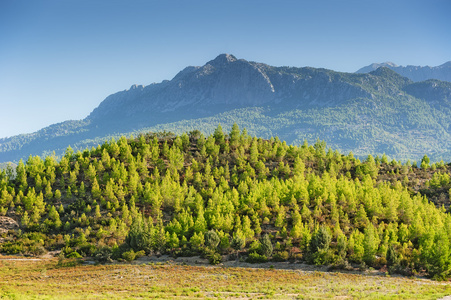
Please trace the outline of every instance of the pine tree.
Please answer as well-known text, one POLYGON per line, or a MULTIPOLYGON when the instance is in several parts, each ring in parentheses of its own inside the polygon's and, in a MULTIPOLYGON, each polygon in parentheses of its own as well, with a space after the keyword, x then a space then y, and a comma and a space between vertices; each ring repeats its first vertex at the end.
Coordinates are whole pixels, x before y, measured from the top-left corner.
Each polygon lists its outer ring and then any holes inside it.
POLYGON ((243 249, 245 246, 245 239, 240 231, 237 231, 234 235, 230 244, 232 248, 236 251, 237 259, 238 257, 239 250, 243 249))
POLYGON ((364 228, 369 224, 369 220, 368 218, 364 207, 363 204, 361 204, 356 216, 355 215, 354 223, 357 228, 364 228))
POLYGON ((220 145, 224 144, 225 140, 224 134, 222 128, 220 124, 218 124, 218 125, 214 132, 213 136, 215 140, 216 143, 220 145))
POLYGON ((215 230, 211 230, 207 232, 206 233, 204 237, 205 237, 205 245, 211 249, 216 249, 220 242, 220 239, 218 235, 215 230))
POLYGON ((330 243, 332 239, 330 234, 328 230, 325 226, 320 226, 314 233, 311 240, 310 245, 310 249, 311 253, 315 253, 321 251, 327 251, 329 248, 330 243))
POLYGON ((376 258, 375 255, 379 245, 379 241, 374 227, 370 222, 369 225, 365 228, 364 235, 363 247, 364 249, 363 259, 366 264, 371 266, 374 262, 376 258))
POLYGON ((261 254, 267 257, 267 258, 271 256, 273 251, 273 246, 270 239, 268 234, 264 234, 260 239, 260 243, 261 243, 260 247, 261 251, 261 254))
POLYGON ((125 239, 125 243, 132 249, 136 251, 144 250, 146 253, 150 253, 151 249, 153 248, 152 241, 151 231, 144 217, 141 215, 134 219, 132 224, 130 230, 125 239))
MULTIPOLYGON (((230 146, 232 149, 236 149, 238 147, 240 140, 240 130, 237 124, 235 122, 232 127, 231 131, 229 135, 230 136, 229 140, 230 146)), ((220 139, 220 132, 218 136, 220 139)), ((216 137, 215 135, 215 139, 218 140, 216 137)), ((216 130, 215 133, 216 135, 216 130)))

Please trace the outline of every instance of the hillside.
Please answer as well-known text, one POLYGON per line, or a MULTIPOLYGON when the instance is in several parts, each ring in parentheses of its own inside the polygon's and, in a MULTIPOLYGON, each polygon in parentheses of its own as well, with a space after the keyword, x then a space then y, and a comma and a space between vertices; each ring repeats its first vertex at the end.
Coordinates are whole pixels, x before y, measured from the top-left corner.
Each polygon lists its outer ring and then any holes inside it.
POLYGON ((451 159, 449 152, 451 139, 449 126, 451 122, 450 103, 451 83, 438 81, 414 82, 386 68, 381 68, 368 74, 352 74, 312 68, 276 67, 236 58, 232 55, 223 54, 201 67, 187 67, 171 80, 144 86, 133 86, 129 89, 109 96, 88 116, 82 120, 68 121, 50 126, 35 133, 0 139, 0 162, 11 161, 17 162, 20 158, 27 159, 29 155, 51 155, 53 150, 60 157, 69 143, 76 150, 83 150, 115 137, 135 135, 144 132, 170 131, 179 134, 199 128, 206 134, 212 133, 219 122, 229 131, 234 122, 248 129, 250 134, 269 139, 273 136, 278 136, 290 144, 300 145, 306 140, 312 144, 319 138, 324 139, 329 145, 346 153, 352 151, 357 157, 365 157, 369 154, 385 154, 398 159, 420 160, 425 153, 435 161, 451 159))
POLYGON ((391 62, 381 63, 374 63, 368 66, 359 69, 356 73, 368 73, 373 71, 380 67, 386 67, 391 69, 396 72, 402 76, 406 77, 415 82, 421 81, 425 81, 430 79, 434 79, 438 80, 451 82, 451 60, 441 65, 433 67, 427 66, 414 66, 410 65, 406 66, 399 66, 391 62))
POLYGON ((0 178, 0 212, 10 224, 19 223, 20 229, 9 227, 1 235, 0 252, 6 254, 41 254, 57 249, 66 257, 90 256, 101 262, 117 259, 132 260, 139 256, 151 254, 168 254, 174 256, 202 255, 214 264, 223 260, 240 258, 249 262, 282 261, 290 260, 344 268, 364 267, 385 268, 391 273, 424 274, 438 278, 448 278, 451 270, 450 245, 451 232, 449 212, 450 165, 431 163, 426 155, 421 162, 421 167, 388 160, 386 156, 358 160, 351 154, 345 155, 326 147, 324 142, 318 141, 313 145, 289 146, 277 138, 269 140, 252 137, 235 124, 229 134, 225 134, 219 125, 208 138, 196 131, 178 136, 167 134, 148 134, 129 139, 112 140, 93 149, 75 153, 70 147, 59 162, 53 157, 30 157, 26 163, 19 161, 15 176, 2 172, 0 178))

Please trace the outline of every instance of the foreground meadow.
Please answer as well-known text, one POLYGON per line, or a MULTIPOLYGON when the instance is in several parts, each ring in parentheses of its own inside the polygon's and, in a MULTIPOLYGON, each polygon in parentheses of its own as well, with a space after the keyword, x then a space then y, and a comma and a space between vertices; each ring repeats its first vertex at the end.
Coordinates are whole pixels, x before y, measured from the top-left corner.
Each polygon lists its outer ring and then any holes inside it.
POLYGON ((209 266, 195 266, 157 263, 94 265, 72 265, 68 263, 61 265, 56 259, 40 260, 9 260, 0 260, 0 294, 2 299, 148 299, 159 298, 168 299, 172 298, 193 299, 197 298, 224 299, 325 299, 329 298, 346 299, 437 299, 451 294, 451 285, 447 283, 415 278, 392 277, 334 272, 291 270, 213 267, 209 266))

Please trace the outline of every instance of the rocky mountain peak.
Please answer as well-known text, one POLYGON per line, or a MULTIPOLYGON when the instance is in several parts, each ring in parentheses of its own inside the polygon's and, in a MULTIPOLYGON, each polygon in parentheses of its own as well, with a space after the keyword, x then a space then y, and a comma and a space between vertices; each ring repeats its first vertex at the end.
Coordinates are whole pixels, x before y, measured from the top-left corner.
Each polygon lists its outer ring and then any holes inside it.
POLYGON ((238 60, 237 59, 234 55, 228 54, 220 54, 214 59, 208 62, 207 64, 214 66, 221 66, 229 64, 234 62, 238 60))
POLYGON ((131 86, 129 90, 141 90, 145 87, 142 85, 135 84, 131 85, 131 86))
MULTIPOLYGON (((413 135, 419 133, 419 140, 424 141, 423 129, 430 130, 432 143, 436 143, 435 153, 448 149, 451 142, 449 124, 451 105, 451 78, 446 82, 437 81, 415 82, 406 78, 418 71, 416 67, 393 67, 388 63, 368 74, 348 74, 325 69, 285 67, 276 67, 235 57, 230 54, 221 54, 204 65, 187 67, 178 73, 173 79, 145 86, 133 85, 129 89, 110 95, 85 119, 77 121, 68 121, 50 126, 36 133, 0 140, 0 161, 16 160, 40 153, 55 150, 61 154, 70 143, 82 149, 89 148, 100 139, 121 133, 127 135, 132 132, 154 130, 188 131, 196 127, 203 129, 214 123, 243 122, 256 133, 261 133, 267 136, 280 135, 289 142, 300 141, 331 131, 327 136, 333 144, 363 154, 387 152, 392 154, 413 155, 423 154, 431 149, 429 141, 416 145, 406 139, 393 144, 392 133, 393 129, 392 120, 400 120, 403 130, 410 127, 413 135), (362 135, 364 128, 361 124, 374 124, 380 135, 373 138, 383 142, 368 143, 368 139, 359 139, 355 144, 353 139, 362 135), (356 120, 342 121, 340 116, 354 115, 357 110, 363 112, 356 120), (385 118, 381 115, 385 111, 390 115, 385 118), (401 76, 399 69, 406 74, 401 76)), ((439 67, 421 67, 423 77, 451 74, 448 62, 439 67)), ((395 135, 406 136, 400 131, 395 131, 395 135)))

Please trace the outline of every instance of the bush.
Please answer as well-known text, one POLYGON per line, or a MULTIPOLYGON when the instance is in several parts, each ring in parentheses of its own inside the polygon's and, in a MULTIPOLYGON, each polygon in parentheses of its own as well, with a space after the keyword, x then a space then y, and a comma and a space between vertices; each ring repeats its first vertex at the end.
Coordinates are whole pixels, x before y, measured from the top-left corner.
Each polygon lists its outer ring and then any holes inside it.
POLYGON ((215 249, 219 244, 220 243, 220 239, 218 235, 214 230, 209 230, 205 235, 205 245, 211 249, 215 249))
POLYGON ((133 250, 132 248, 131 250, 126 252, 122 253, 122 258, 126 260, 127 261, 132 261, 136 259, 136 254, 133 250))
POLYGON ((261 255, 255 252, 251 252, 246 260, 246 262, 253 263, 263 263, 268 261, 267 257, 265 255, 261 255))
POLYGON ((289 253, 286 251, 281 251, 277 252, 273 255, 272 260, 276 262, 280 262, 288 260, 289 256, 289 253))
POLYGON ((339 257, 335 255, 332 249, 328 249, 330 250, 321 250, 317 252, 313 253, 309 255, 308 261, 316 265, 323 265, 332 264, 339 260, 339 257))
POLYGON ((135 259, 137 259, 141 257, 145 256, 145 254, 146 254, 144 250, 140 250, 142 251, 139 251, 135 253, 136 255, 135 259))
POLYGON ((113 255, 113 251, 110 247, 106 246, 103 246, 99 248, 98 247, 94 255, 94 259, 98 261, 103 263, 107 262, 111 262, 113 261, 112 257, 113 255))
POLYGON ((0 245, 0 252, 8 254, 14 254, 23 253, 23 245, 18 243, 7 242, 0 245))
POLYGON ((373 264, 374 267, 379 268, 384 267, 382 266, 387 265, 387 261, 385 257, 381 257, 377 258, 373 264))
POLYGON ((58 259, 57 267, 61 267, 65 268, 70 267, 75 267, 78 265, 82 264, 82 260, 81 260, 78 258, 64 258, 64 256, 62 252, 61 252, 58 259))
POLYGON ((82 256, 76 251, 74 251, 66 255, 66 258, 82 258, 82 256))
POLYGON ((85 243, 79 247, 79 252, 84 256, 93 256, 95 254, 96 250, 96 249, 95 245, 87 243, 85 243))
POLYGON ((339 256, 336 262, 330 266, 329 271, 336 270, 348 270, 346 271, 354 270, 354 269, 348 261, 340 256, 339 256))
POLYGON ((206 258, 208 258, 210 264, 212 265, 216 265, 222 262, 222 257, 218 252, 214 251, 208 251, 208 249, 206 255, 205 253, 206 258))
POLYGON ((41 245, 37 244, 39 245, 34 244, 29 248, 29 252, 34 255, 37 256, 43 255, 43 254, 47 253, 46 249, 41 245))

